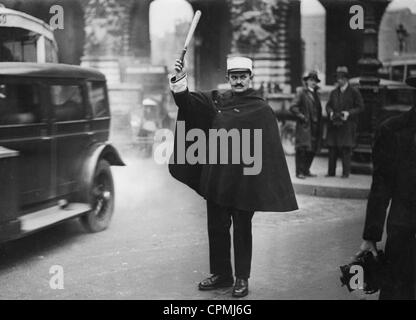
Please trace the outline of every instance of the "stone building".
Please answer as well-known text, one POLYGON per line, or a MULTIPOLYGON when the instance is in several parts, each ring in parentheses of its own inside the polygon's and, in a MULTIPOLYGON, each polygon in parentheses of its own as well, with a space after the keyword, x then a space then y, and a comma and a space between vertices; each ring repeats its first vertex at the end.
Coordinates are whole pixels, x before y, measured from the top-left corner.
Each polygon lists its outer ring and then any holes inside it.
MULTIPOLYGON (((298 84, 301 73, 300 16, 299 0, 188 0, 194 10, 202 10, 203 18, 197 30, 196 38, 199 39, 195 48, 195 73, 197 85, 204 89, 211 88, 224 81, 226 59, 229 54, 246 54, 254 59, 259 82, 277 82, 291 86, 298 84)), ((65 29, 55 31, 60 51, 60 61, 66 63, 81 64, 98 67, 106 74, 110 82, 118 82, 123 78, 121 65, 139 63, 151 63, 151 46, 149 30, 149 7, 153 0, 35 0, 31 1, 13 0, 4 0, 3 2, 7 7, 25 12, 48 22, 51 16, 49 9, 53 4, 62 5, 65 13, 65 29)))
MULTIPOLYGON (((416 0, 412 7, 395 7, 397 6, 388 7, 384 16, 381 22, 379 36, 379 57, 381 61, 390 61, 402 55, 416 57, 416 0), (400 51, 400 44, 398 34, 397 32, 401 24, 403 27, 403 32, 405 35, 403 39, 403 47, 400 51)), ((399 3, 401 1, 396 1, 391 4, 399 3)))
MULTIPOLYGON (((378 27, 389 0, 319 0, 325 10, 325 23, 320 19, 318 24, 325 25, 325 30, 319 30, 307 52, 308 56, 303 59, 302 54, 300 0, 187 0, 194 10, 202 10, 203 16, 195 36, 194 61, 194 70, 196 86, 202 89, 212 88, 224 81, 226 58, 231 54, 245 54, 254 59, 257 84, 280 84, 287 89, 294 88, 299 85, 305 64, 309 68, 311 55, 315 54, 315 58, 324 57, 324 68, 326 72, 327 83, 331 83, 337 65, 347 65, 354 76, 359 74, 357 63, 363 53, 363 30, 353 30, 349 27, 350 7, 355 4, 371 3, 374 8, 374 18, 378 27), (313 42, 320 51, 313 50, 313 42)), ((117 83, 123 80, 123 65, 151 64, 151 40, 149 30, 149 9, 152 2, 160 0, 0 0, 8 7, 26 12, 48 22, 51 16, 48 9, 55 4, 63 6, 65 14, 65 29, 54 31, 60 50, 60 62, 89 65, 97 67, 107 74, 109 82, 117 83)))

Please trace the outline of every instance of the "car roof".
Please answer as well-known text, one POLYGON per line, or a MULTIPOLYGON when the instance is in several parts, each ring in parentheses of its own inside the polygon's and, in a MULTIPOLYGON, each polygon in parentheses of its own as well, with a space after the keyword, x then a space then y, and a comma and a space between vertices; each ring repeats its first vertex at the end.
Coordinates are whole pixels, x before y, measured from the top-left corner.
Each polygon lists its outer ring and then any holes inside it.
MULTIPOLYGON (((389 80, 381 78, 380 81, 379 86, 382 87, 386 87, 389 89, 409 89, 414 90, 414 88, 406 84, 407 83, 397 81, 389 80)), ((359 77, 355 77, 350 79, 350 83, 353 85, 359 85, 359 81, 360 79, 359 77)))
POLYGON ((51 28, 48 24, 41 20, 37 18, 20 11, 13 10, 5 7, 0 7, 0 15, 5 15, 6 19, 2 23, 0 27, 11 28, 9 27, 21 28, 43 35, 49 39, 55 42, 54 34, 51 28))
POLYGON ((105 76, 99 71, 95 69, 82 67, 74 65, 50 63, 39 63, 17 62, 0 62, 0 76, 38 77, 45 78, 67 78, 85 79, 105 81, 105 76))

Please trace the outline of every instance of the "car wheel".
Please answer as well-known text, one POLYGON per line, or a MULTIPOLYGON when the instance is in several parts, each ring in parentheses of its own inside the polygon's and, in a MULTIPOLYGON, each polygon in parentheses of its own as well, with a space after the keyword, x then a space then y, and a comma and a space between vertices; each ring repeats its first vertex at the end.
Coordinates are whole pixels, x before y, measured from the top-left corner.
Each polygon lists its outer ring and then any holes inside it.
POLYGON ((113 180, 109 163, 104 160, 100 160, 96 167, 92 184, 89 191, 90 195, 90 202, 92 209, 89 213, 81 217, 81 221, 84 227, 90 232, 98 232, 104 230, 109 227, 114 208, 114 187, 113 180))
POLYGON ((288 122, 283 125, 283 126, 281 130, 281 140, 283 149, 286 155, 294 155, 295 153, 295 133, 296 129, 294 124, 289 122, 288 122))

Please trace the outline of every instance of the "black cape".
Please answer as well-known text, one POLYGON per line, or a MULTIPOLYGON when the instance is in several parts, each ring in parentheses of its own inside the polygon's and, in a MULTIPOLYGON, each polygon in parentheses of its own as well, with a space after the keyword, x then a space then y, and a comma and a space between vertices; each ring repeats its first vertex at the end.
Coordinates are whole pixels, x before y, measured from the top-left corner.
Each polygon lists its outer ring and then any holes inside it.
MULTIPOLYGON (((265 211, 284 212, 297 210, 298 206, 296 200, 281 142, 276 119, 272 110, 264 100, 256 94, 254 90, 250 89, 243 94, 234 94, 231 90, 221 93, 217 91, 205 92, 184 92, 173 95, 179 109, 176 126, 174 151, 170 160, 169 169, 172 176, 193 189, 207 200, 223 206, 248 211, 265 211), (231 144, 229 144, 229 164, 209 164, 209 150, 206 151, 206 164, 191 164, 187 162, 183 163, 184 156, 177 152, 184 149, 178 147, 180 143, 187 149, 195 141, 183 141, 184 137, 178 129, 178 121, 184 121, 185 125, 184 129, 185 133, 194 128, 201 129, 208 138, 210 129, 238 129, 241 138, 242 129, 250 129, 250 133, 255 129, 262 129, 262 137, 261 172, 256 175, 244 175, 242 170, 253 165, 239 164, 231 164, 231 144)), ((253 155, 253 133, 250 137, 250 154, 253 155)))

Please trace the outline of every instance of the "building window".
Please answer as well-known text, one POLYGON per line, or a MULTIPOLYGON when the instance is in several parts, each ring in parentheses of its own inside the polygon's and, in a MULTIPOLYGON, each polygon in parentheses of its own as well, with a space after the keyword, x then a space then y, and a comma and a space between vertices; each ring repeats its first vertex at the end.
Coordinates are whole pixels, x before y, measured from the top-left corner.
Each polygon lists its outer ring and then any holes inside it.
POLYGON ((85 114, 83 106, 82 92, 80 86, 70 85, 54 85, 50 87, 51 99, 51 103, 53 107, 54 112, 55 120, 59 122, 64 121, 70 121, 84 119, 85 114))

